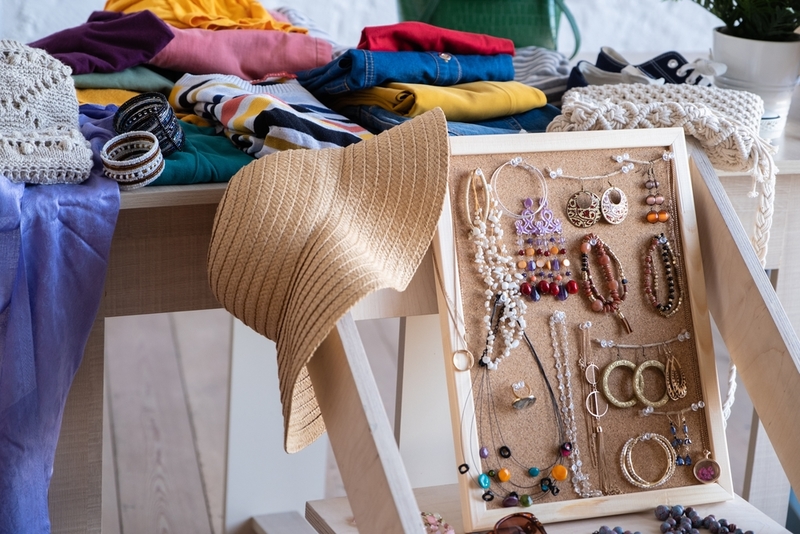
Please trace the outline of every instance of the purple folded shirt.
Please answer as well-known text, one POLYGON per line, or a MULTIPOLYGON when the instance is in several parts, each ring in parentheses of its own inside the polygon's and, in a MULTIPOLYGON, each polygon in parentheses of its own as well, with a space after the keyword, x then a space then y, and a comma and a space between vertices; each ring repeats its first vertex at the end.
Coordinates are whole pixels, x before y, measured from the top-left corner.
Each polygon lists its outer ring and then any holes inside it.
POLYGON ((147 63, 171 41, 174 35, 170 27, 153 13, 147 10, 128 14, 106 11, 96 11, 91 14, 87 22, 79 26, 61 31, 29 44, 29 46, 43 49, 72 68, 73 74, 104 73, 119 72, 128 68, 147 63))

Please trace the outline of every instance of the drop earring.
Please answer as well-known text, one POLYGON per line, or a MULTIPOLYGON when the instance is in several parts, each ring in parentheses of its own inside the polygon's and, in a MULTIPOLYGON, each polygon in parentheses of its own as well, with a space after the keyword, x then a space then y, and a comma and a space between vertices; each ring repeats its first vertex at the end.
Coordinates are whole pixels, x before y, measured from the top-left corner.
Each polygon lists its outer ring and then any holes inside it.
POLYGON ((684 398, 687 393, 687 385, 685 375, 678 361, 668 346, 665 344, 659 346, 659 352, 663 351, 666 356, 665 372, 666 378, 666 385, 669 396, 672 400, 678 400, 684 398))
POLYGON ((567 219, 575 226, 579 228, 588 228, 594 225, 601 217, 601 202, 599 197, 594 193, 585 189, 582 184, 581 190, 573 194, 568 200, 566 208, 567 219))
POLYGON ((604 219, 611 224, 619 224, 624 221, 628 213, 628 201, 624 192, 619 188, 612 185, 609 180, 609 188, 605 190, 601 198, 601 212, 604 219))
POLYGON ((645 183, 645 188, 648 189, 649 193, 644 202, 651 208, 646 215, 646 221, 654 224, 660 222, 666 222, 670 219, 670 215, 668 211, 662 207, 665 200, 664 196, 659 192, 660 182, 656 179, 654 169, 652 163, 647 171, 647 179, 645 183))
POLYGON ((688 435, 688 426, 684 417, 682 415, 681 420, 681 424, 684 437, 679 439, 678 434, 678 429, 670 417, 669 419, 670 425, 670 430, 673 437, 671 444, 675 450, 676 456, 676 466, 692 466, 692 461, 689 452, 689 447, 692 442, 688 435))

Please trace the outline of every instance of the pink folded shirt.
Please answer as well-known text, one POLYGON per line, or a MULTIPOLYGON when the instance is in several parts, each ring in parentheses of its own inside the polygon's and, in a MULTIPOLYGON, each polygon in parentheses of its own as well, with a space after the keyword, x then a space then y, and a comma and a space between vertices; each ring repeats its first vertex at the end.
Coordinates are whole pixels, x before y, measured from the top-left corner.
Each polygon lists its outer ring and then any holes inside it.
POLYGON ((515 52, 513 41, 509 39, 482 34, 447 29, 421 22, 413 21, 404 21, 393 25, 366 27, 362 30, 361 38, 357 48, 375 51, 425 51, 446 52, 456 54, 483 55, 508 54, 513 56, 515 52))
POLYGON ((327 41, 304 34, 268 30, 246 29, 213 30, 199 29, 183 29, 171 28, 175 35, 174 39, 148 63, 158 67, 193 74, 228 74, 247 80, 257 80, 271 74, 282 73, 293 73, 325 65, 332 60, 332 47, 327 41))

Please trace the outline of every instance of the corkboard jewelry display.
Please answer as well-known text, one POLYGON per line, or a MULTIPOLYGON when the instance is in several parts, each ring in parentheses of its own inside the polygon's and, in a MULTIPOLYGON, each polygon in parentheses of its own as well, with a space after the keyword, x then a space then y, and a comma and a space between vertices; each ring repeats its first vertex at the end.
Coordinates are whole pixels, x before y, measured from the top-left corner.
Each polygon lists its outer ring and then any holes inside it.
POLYGON ((464 524, 467 532, 485 531, 509 513, 529 511, 546 523, 640 511, 665 503, 699 504, 732 499, 733 495, 686 149, 682 129, 640 130, 452 138, 448 196, 434 243, 445 359, 464 524))

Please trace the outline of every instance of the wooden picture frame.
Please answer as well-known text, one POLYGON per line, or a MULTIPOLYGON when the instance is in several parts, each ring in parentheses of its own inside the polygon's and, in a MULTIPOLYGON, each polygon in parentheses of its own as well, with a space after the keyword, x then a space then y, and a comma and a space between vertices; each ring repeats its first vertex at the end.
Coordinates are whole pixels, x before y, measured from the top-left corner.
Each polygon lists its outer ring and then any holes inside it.
MULTIPOLYGON (((684 133, 680 128, 662 129, 451 137, 450 181, 444 209, 434 238, 439 308, 453 433, 457 464, 469 467, 469 474, 458 475, 464 527, 467 532, 490 530, 499 519, 515 512, 533 512, 541 522, 546 523, 642 511, 660 504, 696 505, 733 499, 733 491, 705 289, 702 259, 684 133), (547 174, 558 165, 566 175, 577 172, 583 176, 602 176, 619 167, 612 159, 613 155, 630 152, 634 161, 639 154, 651 159, 666 151, 675 155, 670 164, 670 208, 676 219, 674 226, 679 242, 683 289, 686 294, 683 315, 691 335, 684 347, 690 347, 688 359, 697 371, 691 394, 705 403, 705 408, 694 413, 702 430, 702 448, 710 450, 720 469, 718 481, 703 485, 684 472, 662 488, 644 489, 628 485, 619 493, 587 498, 578 497, 568 479, 560 484, 563 495, 538 501, 529 507, 503 507, 482 501, 484 490, 476 484, 476 473, 482 470, 477 427, 463 423, 470 406, 475 414, 475 397, 472 390, 480 356, 482 308, 475 305, 476 286, 466 264, 473 249, 464 227, 465 179, 477 167, 484 169, 487 180, 501 164, 519 156, 547 174), (452 356, 461 357, 465 348, 471 351, 476 365, 467 371, 456 370, 452 356)), ((645 190, 638 191, 628 181, 624 188, 628 195, 631 222, 630 249, 616 252, 630 258, 641 256, 647 223, 642 223, 645 190)), ((641 417, 638 410, 617 413, 616 449, 607 453, 606 467, 620 472, 620 438, 650 431, 654 419, 641 417)), ((641 345, 671 329, 656 314, 637 313, 633 337, 641 345)), ((586 230, 570 227, 564 216, 564 193, 552 197, 551 209, 563 222, 576 271, 579 264, 575 235, 586 230)), ((537 316, 537 344, 543 360, 549 358, 546 325, 537 316)), ((592 313, 587 301, 584 305, 585 315, 573 299, 569 324, 573 327, 592 313)), ((597 230, 617 233, 616 246, 624 250, 627 242, 620 225, 597 230)), ((578 432, 585 434, 584 452, 589 439, 585 418, 576 417, 578 432)), ((625 267, 630 278, 641 279, 638 266, 625 267)), ((599 319, 601 333, 613 331, 608 320, 599 319)), ((537 391, 538 405, 549 402, 545 391, 537 391)), ((670 437, 666 420, 659 424, 659 433, 670 437)), ((634 295, 632 309, 643 306, 644 298, 634 295)), ((694 463, 702 459, 702 451, 693 445, 694 463)), ((571 329, 570 342, 576 348, 577 330, 571 329)), ((691 398, 674 403, 679 407, 687 406, 691 398)), ((496 390, 508 396, 506 383, 496 390)), ((617 175, 614 180, 632 180, 629 176, 617 175)), ((551 188, 559 179, 546 178, 551 188)), ((572 355, 571 365, 576 365, 577 356, 572 355)), ((590 454, 583 452, 585 466, 590 454)), ((569 298, 584 299, 582 293, 569 298)), ((640 286, 629 290, 641 292, 640 286)), ((583 399, 575 399, 576 407, 583 399)))

